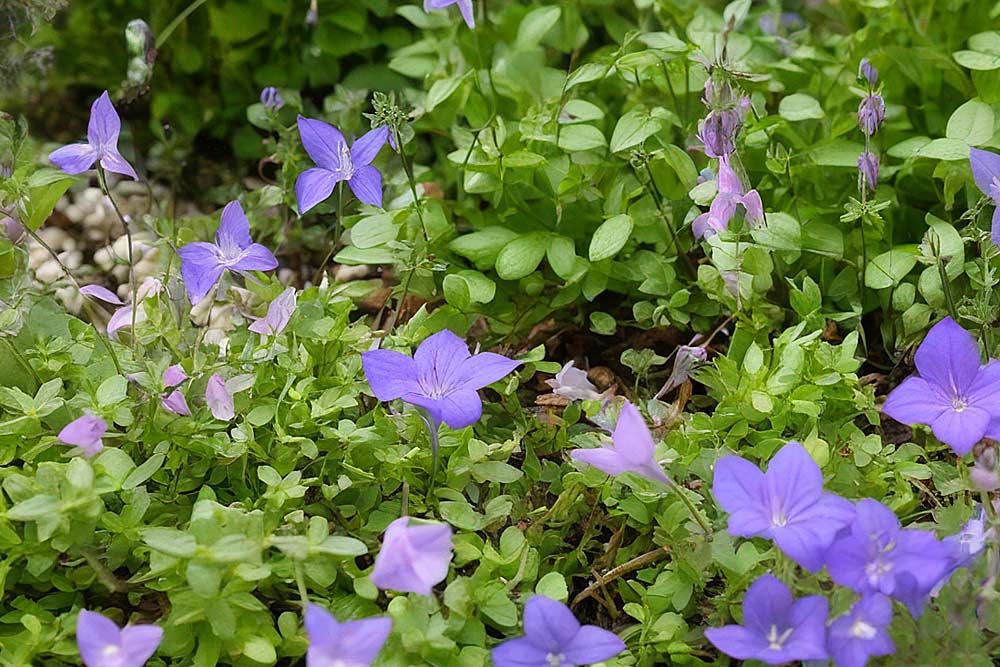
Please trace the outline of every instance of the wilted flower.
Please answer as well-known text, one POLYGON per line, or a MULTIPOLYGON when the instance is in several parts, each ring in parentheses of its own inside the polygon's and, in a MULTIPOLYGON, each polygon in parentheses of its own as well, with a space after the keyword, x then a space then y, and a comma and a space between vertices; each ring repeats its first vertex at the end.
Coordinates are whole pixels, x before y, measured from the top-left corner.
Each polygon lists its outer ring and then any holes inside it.
POLYGON ((15 245, 21 241, 27 233, 24 226, 17 220, 12 217, 4 216, 0 211, 0 233, 8 238, 15 245))
POLYGON ((367 618, 340 623, 326 610, 314 604, 308 604, 306 608, 304 622, 309 641, 309 646, 306 656, 306 667, 369 667, 376 657, 387 639, 392 627, 392 620, 387 617, 367 618))
POLYGON ((878 73, 867 57, 861 59, 858 71, 858 78, 864 78, 867 82, 869 89, 874 89, 875 86, 878 80, 878 73))
POLYGON ((671 374, 659 394, 664 394, 681 385, 688 379, 691 371, 697 364, 707 361, 707 351, 704 347, 696 346, 681 345, 677 347, 674 359, 674 363, 671 374))
POLYGON ((142 667, 154 653, 162 640, 163 629, 154 625, 129 625, 121 629, 112 621, 99 613, 81 610, 78 616, 76 629, 77 643, 81 660, 88 667, 142 667))
POLYGON ((382 183, 381 174, 371 163, 387 140, 389 129, 384 126, 373 129, 359 138, 349 148, 339 129, 322 121, 298 116, 298 127, 303 146, 317 166, 300 174, 294 186, 300 214, 303 214, 330 196, 337 182, 346 181, 354 194, 363 203, 380 207, 382 203, 382 183))
POLYGON ((989 524, 984 508, 980 507, 976 515, 967 522, 959 533, 944 538, 940 540, 951 549, 952 570, 956 570, 969 565, 984 551, 988 543, 996 540, 996 529, 989 524))
POLYGON ((102 435, 107 431, 107 424, 101 419, 93 415, 83 415, 65 426, 58 435, 58 439, 66 444, 81 447, 87 457, 93 457, 103 449, 102 435))
POLYGON ((92 105, 88 129, 88 142, 65 146, 51 153, 48 159, 68 174, 78 174, 88 170, 97 162, 106 170, 128 176, 136 180, 138 178, 133 168, 119 152, 117 145, 121 127, 120 117, 111 102, 108 92, 106 90, 92 105))
POLYGON ((756 190, 751 189, 745 193, 741 181, 730 165, 728 158, 724 157, 719 160, 718 191, 708 211, 698 216, 692 223, 692 232, 697 239, 709 234, 725 231, 736 212, 738 206, 743 206, 746 212, 746 219, 751 224, 759 224, 763 219, 763 204, 756 190))
POLYGON ((429 414, 435 428, 442 422, 454 429, 464 428, 477 422, 482 412, 482 403, 477 391, 503 378, 523 363, 494 353, 487 352, 471 355, 465 342, 447 329, 426 338, 419 346, 412 358, 395 351, 373 350, 362 354, 363 369, 372 391, 381 402, 401 398, 405 402, 424 408, 429 414))
POLYGON ((296 291, 294 287, 289 287, 284 291, 269 304, 266 316, 255 321, 248 326, 249 330, 264 336, 271 335, 278 335, 284 330, 296 308, 296 291))
POLYGON ((824 493, 822 474, 819 467, 799 443, 790 441, 772 459, 765 474, 744 458, 736 456, 722 457, 715 465, 712 492, 723 509, 729 513, 728 530, 734 535, 745 537, 763 537, 772 539, 785 554, 808 571, 817 572, 822 568, 825 551, 833 542, 839 530, 851 522, 854 510, 849 502, 832 493, 824 493))
POLYGON ((222 376, 217 373, 210 377, 206 386, 205 396, 205 400, 213 416, 217 419, 224 421, 230 421, 235 417, 233 395, 227 387, 226 383, 222 376))
POLYGON ((992 219, 991 232, 991 237, 995 245, 1000 246, 1000 156, 992 152, 978 149, 971 147, 969 159, 975 182, 979 189, 992 200, 995 208, 992 219))
POLYGON ((179 385, 188 377, 180 365, 172 365, 166 369, 162 375, 162 382, 165 387, 173 387, 179 385))
MULTIPOLYGON (((974 459, 974 464, 970 472, 970 478, 973 484, 981 490, 989 492, 1000 488, 1000 475, 998 470, 997 451, 995 445, 985 440, 975 446, 973 451, 974 459)), ((996 424, 991 426, 991 431, 996 429, 996 424)), ((989 432, 987 436, 993 435, 989 432)))
POLYGON ((376 558, 370 579, 379 589, 430 595, 434 586, 444 580, 447 575, 452 557, 452 529, 448 524, 417 521, 405 516, 395 520, 387 527, 383 537, 381 548, 376 558))
POLYGON ((859 174, 863 182, 861 188, 866 186, 869 190, 874 191, 877 184, 879 167, 880 161, 878 156, 870 151, 865 151, 859 155, 857 163, 859 174))
POLYGON ((895 646, 888 630, 891 624, 893 611, 890 599, 880 594, 873 594, 864 597, 855 603, 849 613, 839 617, 833 621, 829 628, 827 646, 836 667, 865 667, 869 657, 891 655, 895 653, 895 646))
POLYGON ((869 137, 875 134, 878 129, 884 121, 885 115, 885 105, 882 97, 877 94, 869 94, 863 98, 859 105, 858 112, 858 120, 860 129, 869 137))
MULTIPOLYGON (((130 302, 119 309, 112 315, 107 325, 107 334, 112 338, 118 330, 132 325, 132 306, 130 302)), ((136 294, 136 301, 137 307, 146 298, 157 295, 163 291, 163 284, 158 278, 148 277, 140 285, 136 294)), ((139 307, 135 317, 136 324, 145 321, 146 315, 143 309, 139 307)), ((120 304, 121 302, 113 294, 106 290, 120 304)), ((96 297, 95 293, 90 295, 96 297)))
POLYGON ((765 574, 756 580, 746 592, 743 604, 743 625, 732 625, 704 630, 706 638, 723 653, 740 660, 756 659, 771 665, 777 665, 793 661, 822 660, 828 657, 826 646, 826 623, 828 612, 828 601, 822 596, 807 596, 795 601, 787 586, 771 575, 765 574))
POLYGON ((181 271, 189 299, 192 304, 197 304, 215 284, 226 269, 237 272, 272 270, 278 266, 277 260, 271 251, 261 244, 252 242, 249 223, 239 202, 233 200, 223 209, 215 243, 201 242, 188 243, 177 251, 182 260, 181 271))
POLYGON ((911 376, 890 392, 882 411, 897 421, 907 424, 928 424, 938 439, 949 446, 960 456, 969 452, 978 441, 988 434, 992 420, 1000 419, 1000 401, 995 400, 1000 393, 1000 362, 992 360, 985 366, 980 366, 980 352, 976 340, 950 317, 946 317, 931 329, 916 351, 915 364, 920 376, 911 376))
POLYGON ((627 400, 621 409, 615 429, 612 435, 612 446, 589 449, 574 449, 570 455, 576 460, 589 464, 610 475, 616 476, 625 472, 631 472, 656 481, 669 482, 667 477, 655 459, 655 445, 651 434, 638 410, 627 400))
POLYGON ((552 379, 546 380, 547 384, 553 389, 553 393, 571 400, 599 400, 601 396, 596 387, 590 382, 586 371, 574 367, 574 361, 570 359, 552 379))
POLYGON ((173 413, 182 416, 190 416, 191 412, 184 396, 179 390, 174 390, 165 398, 161 402, 163 407, 173 413))
POLYGON ((750 100, 735 89, 726 81, 710 77, 706 82, 704 90, 703 101, 709 111, 706 117, 698 123, 698 138, 704 144, 706 155, 713 158, 727 158, 735 151, 735 138, 750 107, 750 100))
POLYGON ((118 296, 105 287, 94 284, 80 287, 80 293, 113 305, 123 306, 124 304, 118 296))
POLYGON ((260 96, 260 101, 266 110, 274 112, 279 110, 285 105, 278 89, 272 86, 268 86, 263 89, 260 96))
POLYGON ((474 8, 471 0, 424 0, 424 10, 426 12, 447 7, 451 5, 457 5, 465 22, 470 29, 474 29, 475 25, 474 8))

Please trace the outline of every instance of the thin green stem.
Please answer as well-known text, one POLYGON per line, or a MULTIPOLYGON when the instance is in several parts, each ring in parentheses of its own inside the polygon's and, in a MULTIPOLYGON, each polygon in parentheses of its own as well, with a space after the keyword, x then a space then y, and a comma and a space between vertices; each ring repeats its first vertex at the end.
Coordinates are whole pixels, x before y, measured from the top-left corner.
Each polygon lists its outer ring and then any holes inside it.
POLYGON ((714 532, 712 528, 701 515, 697 509, 681 488, 673 480, 668 477, 666 484, 681 501, 684 504, 692 518, 698 523, 707 536, 711 537, 714 532))
POLYGON ((123 226, 126 235, 128 250, 127 254, 129 266, 129 279, 131 295, 131 339, 133 352, 136 352, 137 337, 135 328, 137 305, 137 287, 136 283, 133 241, 130 225, 121 212, 107 184, 106 175, 103 167, 98 164, 97 169, 100 186, 103 192, 110 202, 112 207, 123 226))
POLYGON ((177 27, 191 14, 208 0, 194 0, 191 4, 179 13, 167 26, 160 34, 157 38, 155 44, 155 49, 160 49, 177 27))
POLYGON ((7 345, 14 357, 25 370, 27 370, 34 380, 36 384, 36 389, 42 384, 42 380, 28 360, 22 354, 8 337, 4 336, 0 336, 0 339, 7 345))
POLYGON ((412 166, 407 157, 398 130, 393 130, 396 136, 396 143, 399 148, 399 154, 408 182, 414 200, 414 204, 420 222, 425 243, 430 240, 425 221, 423 216, 421 203, 417 191, 415 178, 413 172, 412 166))
POLYGON ((305 609, 309 603, 308 591, 305 583, 304 570, 302 563, 300 561, 296 561, 294 565, 296 582, 299 595, 302 603, 303 609, 305 609))

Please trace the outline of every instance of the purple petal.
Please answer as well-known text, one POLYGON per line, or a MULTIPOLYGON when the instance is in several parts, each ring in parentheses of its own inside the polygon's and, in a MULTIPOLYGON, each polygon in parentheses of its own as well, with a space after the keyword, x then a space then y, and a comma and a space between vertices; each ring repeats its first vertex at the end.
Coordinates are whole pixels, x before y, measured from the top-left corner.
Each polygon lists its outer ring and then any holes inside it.
POLYGON ((216 244, 226 257, 233 257, 239 254, 239 251, 247 249, 252 242, 249 223, 239 201, 233 200, 224 207, 220 217, 220 225, 216 234, 216 244))
POLYGON ((991 239, 995 245, 1000 246, 1000 204, 994 210, 991 225, 991 239))
POLYGON ((494 667, 544 667, 550 664, 549 659, 550 654, 546 649, 538 647, 526 638, 521 637, 505 641, 493 649, 491 655, 494 667))
POLYGON ((730 166, 727 157, 720 158, 718 176, 718 192, 721 194, 730 194, 739 197, 743 195, 743 187, 741 182, 735 172, 730 166))
POLYGON ((626 401, 621 410, 612 438, 615 450, 634 466, 641 468, 653 473, 654 480, 668 481, 655 459, 655 444, 649 430, 640 413, 630 402, 626 401))
POLYGON ((118 296, 103 286, 97 285, 86 285, 79 290, 83 294, 110 304, 121 306, 124 304, 118 296))
POLYGON ((439 390, 462 385, 464 381, 463 363, 472 356, 465 341, 449 330, 445 329, 430 336, 421 342, 413 356, 418 375, 425 388, 439 390))
POLYGON ((297 120, 298 127, 303 146, 316 165, 330 171, 336 171, 342 168, 341 160, 343 155, 349 154, 344 137, 338 129, 327 123, 319 120, 306 118, 300 115, 297 120))
POLYGON ((766 651, 768 647, 768 643, 762 636, 752 632, 739 625, 729 625, 719 628, 707 628, 704 633, 706 638, 721 652, 733 658, 744 660, 754 658, 766 651))
POLYGON ((107 325, 107 333, 109 337, 114 338, 115 332, 122 328, 131 327, 132 321, 132 309, 131 305, 127 305, 114 312, 107 325))
POLYGON ((446 524, 410 524, 410 517, 402 517, 392 522, 387 528, 370 579, 381 589, 415 593, 429 595, 436 584, 444 580, 447 575, 452 557, 452 529, 446 524))
POLYGON ((785 620, 793 604, 793 597, 787 586, 773 576, 765 574, 759 577, 748 589, 743 600, 744 626, 750 630, 766 636, 771 626, 785 620))
POLYGON ((173 413, 182 416, 190 416, 191 412, 184 396, 179 390, 175 390, 161 401, 164 408, 173 413))
POLYGON ((79 174, 91 168, 98 156, 98 150, 89 144, 78 143, 65 146, 58 149, 49 154, 48 159, 63 171, 69 174, 79 174))
POLYGON ((789 518, 793 518, 795 514, 815 504, 822 495, 823 481, 819 466, 799 443, 792 441, 787 444, 773 456, 765 476, 766 487, 772 499, 779 499, 781 508, 789 518))
POLYGON ((969 452, 984 436, 991 422, 992 417, 986 410, 975 407, 969 407, 960 412, 953 409, 945 409, 930 425, 936 438, 949 446, 960 456, 969 452))
POLYGON ((570 456, 575 460, 580 461, 596 468, 612 476, 616 476, 630 470, 630 464, 616 450, 606 447, 599 447, 591 449, 575 449, 570 452, 570 456))
POLYGON ((142 625, 127 626, 121 630, 121 642, 124 653, 124 659, 121 663, 122 667, 142 667, 156 651, 163 638, 163 629, 154 625, 144 624, 142 625))
POLYGON ((465 22, 470 29, 475 29, 475 21, 472 0, 457 0, 456 3, 460 10, 462 16, 465 22))
POLYGON ((310 644, 307 654, 307 667, 331 667, 338 664, 367 665, 373 661, 388 637, 392 624, 391 619, 384 617, 370 618, 340 623, 326 610, 313 604, 308 604, 305 615, 305 625, 310 644))
POLYGON ((120 153, 116 146, 105 146, 101 149, 100 164, 105 170, 130 177, 134 180, 139 180, 137 174, 132 166, 120 153))
POLYGON ((188 378, 181 365, 172 365, 166 369, 162 375, 162 382, 165 387, 172 387, 180 384, 188 378))
POLYGON ((371 130, 356 140, 350 150, 352 163, 356 169, 370 164, 387 141, 389 132, 388 127, 384 126, 380 126, 371 130))
POLYGON ((121 632, 115 623, 101 614, 85 610, 81 610, 78 616, 76 628, 77 644, 81 660, 88 667, 111 667, 111 662, 105 649, 113 650, 121 647, 121 632))
POLYGON ((925 424, 935 421, 945 410, 950 408, 936 394, 934 390, 925 379, 915 376, 910 376, 890 392, 883 406, 883 412, 895 420, 910 425, 921 423, 925 424))
POLYGON ((253 243, 240 254, 238 259, 228 267, 235 271, 269 271, 277 268, 278 262, 273 253, 266 247, 257 243, 253 243))
POLYGON ((306 608, 304 616, 304 624, 309 642, 309 653, 306 660, 311 666, 317 657, 326 658, 326 655, 317 656, 316 653, 325 653, 331 648, 335 647, 339 638, 341 625, 331 613, 315 604, 309 603, 306 608))
POLYGON ((185 286, 190 302, 194 305, 201 301, 216 283, 224 270, 218 247, 214 244, 203 242, 193 242, 184 246, 177 251, 182 261, 181 271, 185 286))
POLYGON ((562 653, 571 646, 574 638, 579 632, 581 627, 575 616, 566 605, 543 595, 534 595, 527 602, 524 609, 523 620, 526 638, 536 646, 547 649, 554 654, 562 653))
POLYGON ((296 291, 294 287, 289 287, 269 304, 266 316, 254 322, 248 327, 250 331, 264 335, 278 335, 284 330, 296 308, 296 291))
POLYGON ((417 377, 416 364, 412 358, 394 351, 380 349, 362 353, 362 365, 367 380, 375 396, 381 401, 389 401, 399 398, 408 393, 415 393, 420 391, 417 377))
POLYGON ((476 423, 482 415, 482 401, 477 392, 471 389, 458 389, 438 398, 433 398, 421 393, 409 393, 402 396, 403 401, 425 408, 430 414, 432 419, 438 423, 443 422, 453 429, 461 429, 476 423))
MULTIPOLYGON (((765 486, 765 476, 757 467, 739 456, 727 456, 718 460, 715 465, 712 488, 712 492, 720 506, 727 512, 731 514, 743 508, 756 507, 761 504, 765 486)), ((736 534, 743 536, 750 536, 741 532, 736 534)))
POLYGON ((224 421, 231 421, 234 417, 234 403, 232 394, 228 389, 222 376, 216 373, 211 376, 206 386, 205 399, 208 406, 213 416, 217 419, 224 421))
POLYGON ((102 448, 102 436, 107 430, 107 424, 101 419, 93 415, 83 415, 65 426, 58 435, 58 439, 66 444, 83 447, 87 453, 91 455, 102 448))
POLYGON ((696 217, 692 223, 692 233, 696 239, 701 239, 709 232, 715 233, 718 231, 710 226, 711 219, 710 213, 706 212, 696 217))
POLYGON ((357 168, 353 176, 349 179, 348 183, 352 191, 359 200, 364 203, 370 205, 380 207, 382 206, 382 191, 381 174, 376 168, 370 165, 357 168))
POLYGON ((826 640, 827 632, 826 623, 829 611, 828 600, 822 596, 809 596, 797 600, 792 607, 790 623, 795 629, 789 637, 783 648, 786 655, 794 656, 797 660, 817 660, 826 658, 828 654, 826 650, 826 640))
POLYGON ((523 363, 495 353, 485 352, 464 359, 457 371, 454 381, 459 387, 477 390, 485 387, 504 378, 523 363))
POLYGON ((295 185, 296 198, 300 216, 304 214, 309 210, 330 196, 336 183, 344 179, 341 174, 322 168, 311 168, 299 175, 295 185))
POLYGON ((564 659, 573 664, 584 665, 607 660, 619 654, 626 649, 625 643, 613 632, 591 625, 585 625, 578 631, 571 644, 562 651, 564 659))
POLYGON ((424 0, 424 10, 429 11, 444 8, 453 4, 457 1, 455 0, 424 0))
POLYGON ((745 194, 739 201, 744 207, 746 211, 746 219, 750 224, 755 225, 759 224, 764 220, 763 205, 759 194, 754 188, 745 194))
POLYGON ((968 389, 966 397, 970 405, 989 411, 995 417, 1000 417, 1000 401, 995 400, 1000 393, 1000 360, 991 360, 988 364, 980 369, 975 379, 968 389))
POLYGON ((976 377, 980 367, 980 356, 978 344, 971 334, 949 317, 945 317, 930 330, 915 354, 915 364, 921 376, 930 383, 939 387, 950 397, 962 395, 976 377))
POLYGON ((1000 155, 988 151, 971 148, 969 158, 971 167, 976 184, 983 193, 992 197, 995 186, 994 181, 1000 178, 1000 155))
POLYGON ((104 91, 101 96, 93 102, 88 127, 88 142, 95 147, 102 146, 116 147, 121 127, 120 118, 111 101, 108 92, 104 91))

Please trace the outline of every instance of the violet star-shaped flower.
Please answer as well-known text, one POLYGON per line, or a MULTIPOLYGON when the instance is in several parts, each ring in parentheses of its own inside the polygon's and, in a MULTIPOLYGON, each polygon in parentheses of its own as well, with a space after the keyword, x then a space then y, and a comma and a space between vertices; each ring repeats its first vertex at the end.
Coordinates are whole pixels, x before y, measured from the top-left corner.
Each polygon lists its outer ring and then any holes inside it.
POLYGON ((93 457, 103 449, 102 435, 107 431, 108 425, 100 418, 93 415, 83 415, 65 426, 58 435, 58 439, 65 444, 81 447, 86 457, 93 457))
POLYGON ((492 659, 495 667, 577 667, 607 660, 619 654, 626 649, 626 645, 616 634, 593 625, 581 625, 566 605, 543 595, 533 595, 524 607, 524 637, 507 640, 492 650, 492 659))
POLYGON ((710 206, 709 211, 701 214, 692 222, 692 232, 696 238, 701 238, 707 234, 725 231, 736 212, 738 206, 743 206, 746 212, 746 219, 751 224, 757 224, 763 220, 763 206, 759 194, 753 189, 744 193, 743 185, 729 163, 728 157, 724 156, 720 158, 718 176, 718 191, 710 206))
POLYGON ((474 8, 471 0, 424 0, 424 8, 425 12, 429 12, 433 10, 440 9, 453 5, 457 5, 465 22, 470 29, 474 29, 475 25, 474 8))
POLYGON ((858 501, 855 508, 855 518, 849 530, 835 540, 828 550, 826 556, 827 569, 833 581, 863 595, 879 593, 893 597, 905 603, 915 617, 919 614, 928 596, 939 581, 948 573, 951 552, 948 546, 937 539, 933 532, 901 528, 899 520, 891 510, 873 499, 868 498, 858 501))
POLYGON ((453 555, 452 530, 448 524, 416 521, 404 516, 390 523, 384 534, 380 551, 376 557, 370 580, 379 588, 384 589, 430 595, 434 586, 446 578, 453 555))
POLYGON ((76 629, 77 643, 81 660, 88 667, 142 667, 158 648, 163 636, 163 629, 154 625, 131 625, 121 629, 112 621, 99 613, 82 610, 78 616, 76 629))
POLYGON ((820 660, 827 658, 826 639, 827 600, 821 596, 807 596, 795 601, 787 586, 771 575, 763 575, 748 588, 743 601, 743 625, 730 625, 719 628, 710 628, 705 631, 706 638, 723 653, 739 660, 755 659, 773 665, 795 661, 820 660))
POLYGON ((787 556, 809 571, 816 572, 822 568, 825 551, 833 542, 839 530, 849 524, 853 517, 853 508, 849 502, 833 494, 823 492, 823 479, 819 467, 799 443, 791 441, 772 458, 765 474, 749 461, 737 456, 727 456, 716 462, 712 490, 721 507, 729 513, 728 530, 734 535, 745 537, 763 537, 772 539, 787 556))
POLYGON ((449 330, 444 330, 425 339, 418 347, 412 358, 395 351, 373 350, 362 354, 364 372, 374 394, 381 401, 389 401, 399 398, 406 402, 426 409, 435 427, 442 422, 456 430, 473 424, 481 417, 482 401, 477 391, 505 377, 522 363, 494 353, 487 352, 471 355, 465 342, 449 330))
POLYGON ((368 667, 375 659, 388 637, 392 626, 392 620, 387 617, 367 618, 340 623, 326 610, 314 604, 308 604, 305 613, 304 624, 309 640, 309 646, 306 656, 306 667, 368 667))
POLYGON ((915 364, 919 375, 910 377, 890 392, 882 411, 897 421, 907 424, 928 424, 938 439, 949 446, 960 456, 969 452, 991 430, 991 422, 1000 418, 1000 361, 992 360, 985 366, 980 366, 980 353, 976 339, 948 316, 931 329, 916 351, 915 364))
POLYGON ((92 105, 88 129, 88 143, 73 144, 57 149, 49 155, 49 159, 67 174, 78 174, 88 170, 97 162, 106 170, 128 176, 138 181, 138 177, 130 163, 120 154, 117 145, 121 128, 121 121, 106 90, 92 105))
POLYGON ((552 379, 546 380, 546 384, 552 388, 554 394, 571 400, 600 400, 603 396, 590 381, 586 371, 574 367, 574 361, 570 359, 552 379))
POLYGON ((270 271, 279 265, 272 252, 263 245, 252 242, 249 223, 239 202, 233 200, 223 209, 215 243, 201 242, 190 243, 177 250, 182 261, 181 270, 189 300, 193 305, 198 303, 216 283, 226 269, 237 272, 252 271, 270 271))
POLYGON ((341 132, 331 125, 322 121, 298 116, 298 128, 303 146, 317 166, 300 174, 295 185, 295 190, 300 216, 330 196, 337 182, 346 181, 354 194, 362 203, 382 207, 382 185, 381 174, 371 163, 388 139, 389 127, 381 126, 371 130, 359 138, 349 147, 341 132))
POLYGON ((893 612, 891 599, 879 594, 873 594, 863 598, 854 604, 849 613, 835 619, 830 626, 828 632, 827 647, 836 667, 866 667, 869 657, 891 655, 895 653, 895 645, 888 631, 891 624, 893 612))
POLYGON ((991 199, 995 207, 992 218, 991 237, 994 244, 1000 246, 1000 155, 989 151, 971 148, 969 159, 975 183, 982 192, 991 199))
POLYGON ((655 458, 655 445, 651 434, 639 411, 627 400, 621 409, 615 429, 612 435, 612 446, 589 449, 576 449, 571 452, 571 457, 595 467, 610 475, 616 476, 625 472, 631 472, 655 481, 670 482, 655 458))

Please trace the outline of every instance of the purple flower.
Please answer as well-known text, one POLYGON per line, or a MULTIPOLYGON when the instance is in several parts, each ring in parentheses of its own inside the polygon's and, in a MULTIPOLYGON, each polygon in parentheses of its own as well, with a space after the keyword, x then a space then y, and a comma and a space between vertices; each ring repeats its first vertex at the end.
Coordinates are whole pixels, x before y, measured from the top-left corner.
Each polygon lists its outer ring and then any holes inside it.
POLYGON ((300 174, 294 186, 300 214, 303 214, 328 197, 337 183, 346 180, 355 195, 362 203, 382 207, 382 187, 381 174, 371 163, 387 140, 389 131, 386 125, 373 129, 359 138, 349 148, 339 129, 322 121, 306 118, 300 115, 298 119, 298 127, 303 146, 317 166, 300 174))
POLYGON ((827 600, 821 596, 808 596, 795 601, 788 587, 771 575, 763 575, 754 582, 746 592, 743 604, 743 625, 730 625, 719 628, 710 628, 705 631, 706 638, 723 653, 741 660, 755 659, 773 665, 796 661, 827 659, 826 638, 827 600))
POLYGON ((862 78, 866 79, 870 90, 873 89, 878 80, 878 72, 870 62, 868 58, 864 56, 859 63, 858 78, 862 78))
POLYGON ((574 360, 569 360, 553 379, 545 380, 556 395, 572 400, 599 400, 601 396, 597 389, 589 380, 586 371, 574 367, 574 360))
POLYGON ((278 335, 284 330, 296 308, 296 291, 294 287, 289 287, 284 291, 269 304, 266 316, 255 321, 249 326, 249 330, 264 336, 271 335, 278 335))
POLYGON ((870 191, 874 191, 877 184, 880 161, 878 156, 870 151, 865 151, 860 154, 858 158, 857 165, 860 175, 863 181, 862 187, 867 187, 870 191))
POLYGON ((888 630, 891 624, 893 611, 890 599, 880 594, 873 594, 863 598, 854 604, 849 613, 837 618, 829 627, 827 645, 836 667, 865 667, 869 657, 891 655, 895 653, 895 646, 888 630))
POLYGON ((78 174, 88 170, 97 162, 106 170, 128 176, 138 181, 138 178, 133 168, 119 152, 117 145, 121 127, 121 121, 110 99, 107 90, 92 104, 88 130, 88 142, 65 146, 49 154, 49 159, 67 174, 78 174))
POLYGON ((819 467, 799 443, 791 441, 772 458, 765 474, 744 458, 729 455, 716 462, 712 491, 722 508, 729 513, 728 530, 734 535, 745 537, 763 537, 772 539, 785 554, 807 570, 817 572, 822 568, 825 551, 833 542, 839 530, 852 522, 853 509, 850 503, 834 494, 824 493, 822 474, 819 467))
POLYGON ((163 407, 173 413, 182 416, 190 416, 191 412, 184 396, 179 390, 174 390, 165 398, 161 402, 163 407))
POLYGON ((704 146, 706 155, 712 158, 720 158, 727 157, 735 151, 735 136, 742 122, 742 118, 738 111, 730 109, 719 111, 711 111, 699 124, 697 136, 704 146))
POLYGON ((121 629, 112 621, 99 613, 81 610, 78 616, 76 629, 77 643, 81 659, 87 667, 142 667, 158 648, 163 636, 163 629, 154 625, 130 625, 121 629))
POLYGON ((309 641, 309 646, 306 656, 306 667, 369 667, 376 657, 387 639, 392 627, 392 620, 387 617, 374 617, 339 623, 334 616, 324 609, 314 604, 307 604, 304 621, 309 641))
POLYGON ((970 148, 970 164, 976 184, 981 191, 990 198, 996 207, 992 218, 991 235, 994 244, 1000 246, 1000 156, 992 152, 978 149, 970 148))
POLYGON ((277 267, 278 263, 272 252, 264 246, 251 241, 249 223, 239 202, 233 200, 223 209, 215 243, 201 242, 190 243, 177 250, 182 262, 181 270, 188 296, 193 305, 198 303, 215 284, 226 269, 237 272, 250 271, 268 271, 277 267))
POLYGON ((505 641, 492 650, 492 659, 495 667, 577 667, 607 660, 619 654, 626 649, 625 643, 614 633, 593 625, 581 625, 566 605, 542 595, 533 595, 524 607, 524 636, 505 641))
POLYGON ((885 105, 882 97, 877 94, 871 94, 863 98, 858 109, 858 120, 860 129, 868 136, 873 136, 884 121, 885 115, 885 105))
POLYGON ((996 540, 996 529, 990 526, 983 507, 980 507, 978 513, 964 525, 960 532, 941 540, 951 551, 952 571, 971 565, 985 549, 988 543, 996 540))
POLYGON ((424 0, 424 8, 425 12, 429 12, 433 10, 444 8, 454 4, 458 6, 462 16, 465 22, 470 29, 475 29, 475 20, 472 0, 424 0))
POLYGON ((81 447, 87 457, 93 457, 103 449, 102 435, 107 431, 107 424, 101 419, 93 415, 83 415, 65 426, 58 435, 58 439, 66 444, 81 447))
POLYGON ((718 183, 718 192, 710 207, 709 211, 698 216, 692 223, 692 231, 697 239, 712 233, 722 232, 726 230, 739 205, 744 206, 747 221, 754 225, 763 220, 763 206, 759 195, 756 190, 750 190, 744 194, 743 186, 739 178, 731 167, 727 157, 722 157, 719 162, 718 183))
POLYGON ((217 373, 210 377, 206 386, 205 396, 205 400, 213 416, 217 419, 224 421, 231 421, 234 417, 234 402, 232 393, 228 389, 222 376, 217 373))
POLYGON ((380 551, 376 557, 370 580, 380 589, 407 592, 430 595, 434 585, 444 580, 447 575, 452 557, 452 529, 448 524, 418 521, 404 516, 390 523, 384 534, 380 551))
POLYGON ((996 398, 1000 393, 1000 361, 992 360, 985 366, 980 367, 980 353, 976 339, 949 317, 945 317, 930 330, 915 354, 915 365, 920 375, 907 378, 890 393, 883 407, 883 412, 898 421, 907 424, 928 424, 938 439, 949 446, 960 456, 969 452, 978 441, 988 434, 993 419, 1000 419, 1000 402, 996 398))
POLYGON ((85 295, 110 304, 121 306, 124 304, 119 297, 108 289, 99 285, 93 284, 81 287, 80 292, 85 295))
POLYGON ((12 244, 17 244, 26 236, 26 231, 23 225, 17 220, 12 217, 4 216, 2 211, 0 211, 0 235, 6 236, 12 244))
POLYGON ((589 449, 576 449, 571 452, 571 456, 576 460, 589 464, 610 475, 616 476, 626 472, 631 472, 655 481, 668 483, 668 479, 655 458, 655 445, 651 434, 638 410, 626 400, 621 410, 615 429, 612 435, 612 446, 589 449))
POLYGON ((363 369, 372 391, 380 401, 389 401, 400 398, 405 402, 424 408, 428 412, 435 427, 443 422, 453 429, 459 429, 474 424, 482 414, 482 403, 477 391, 503 378, 523 363, 497 354, 488 352, 471 355, 465 342, 449 330, 444 330, 425 339, 419 346, 412 358, 395 351, 373 350, 362 354, 363 369))
MULTIPOLYGON (((107 325, 107 332, 110 337, 114 337, 117 330, 132 326, 132 305, 130 303, 114 312, 107 325)), ((139 287, 136 296, 137 305, 141 303, 145 298, 156 295, 163 291, 163 284, 158 278, 147 277, 139 287)), ((144 309, 139 308, 135 317, 136 324, 144 321, 146 317, 144 309)))
POLYGON ((172 365, 166 369, 162 375, 162 382, 164 387, 173 387, 179 385, 188 377, 180 365, 172 365))
POLYGON ((274 112, 280 110, 284 104, 283 100, 278 90, 274 86, 270 86, 263 89, 260 96, 260 101, 266 110, 274 112))
POLYGON ((707 359, 707 351, 704 347, 696 346, 681 345, 677 347, 675 355, 673 368, 669 377, 660 393, 663 394, 670 391, 684 383, 689 377, 691 370, 698 364, 704 363, 707 359))
POLYGON ((832 543, 826 555, 826 565, 832 580, 862 595, 877 593, 893 597, 905 603, 914 616, 918 616, 927 598, 934 587, 948 572, 951 550, 930 531, 902 529, 898 519, 892 511, 877 501, 867 498, 858 501, 855 510, 855 518, 849 529, 832 543))
POLYGON ((974 464, 970 472, 970 479, 977 488, 983 491, 993 491, 1000 487, 1000 476, 998 472, 997 449, 991 445, 986 447, 978 447, 974 449, 974 464))

